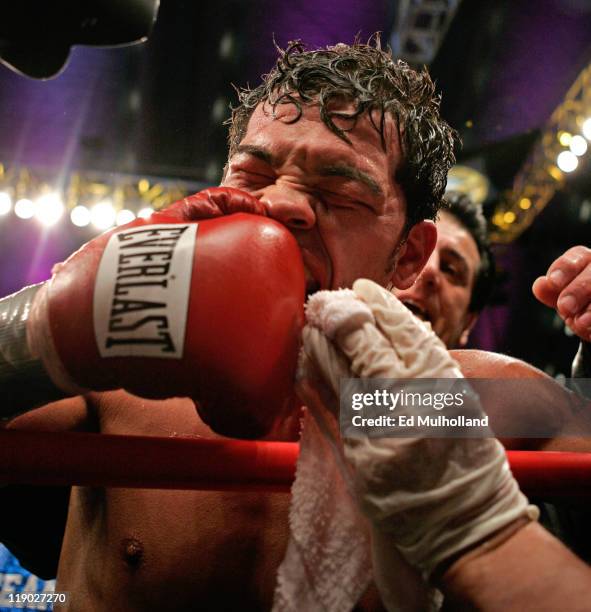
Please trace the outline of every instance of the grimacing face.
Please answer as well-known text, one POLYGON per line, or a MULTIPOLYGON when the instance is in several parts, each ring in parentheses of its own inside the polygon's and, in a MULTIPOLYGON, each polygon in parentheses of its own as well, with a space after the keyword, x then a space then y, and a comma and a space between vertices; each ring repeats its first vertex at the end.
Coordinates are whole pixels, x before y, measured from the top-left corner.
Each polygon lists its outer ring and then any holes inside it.
POLYGON ((378 133, 367 116, 359 117, 353 129, 348 130, 349 144, 330 131, 321 119, 317 106, 303 105, 302 117, 290 124, 297 114, 296 106, 289 104, 277 105, 274 117, 270 105, 262 103, 255 109, 242 142, 229 160, 222 185, 250 192, 266 206, 269 216, 282 223, 291 231, 301 248, 306 274, 308 294, 320 289, 349 288, 357 278, 368 278, 384 286, 408 287, 412 284, 433 248, 436 241, 434 223, 426 221, 415 225, 401 244, 405 222, 406 201, 402 190, 393 177, 400 157, 400 149, 395 138, 396 130, 391 117, 386 120, 386 142, 396 142, 384 149, 378 133))
POLYGON ((481 261, 476 243, 466 228, 451 214, 442 212, 436 224, 438 234, 436 247, 420 275, 412 286, 405 290, 394 290, 394 294, 419 318, 430 322, 434 331, 450 349, 465 346, 470 332, 477 319, 477 313, 468 310, 476 277, 481 261))

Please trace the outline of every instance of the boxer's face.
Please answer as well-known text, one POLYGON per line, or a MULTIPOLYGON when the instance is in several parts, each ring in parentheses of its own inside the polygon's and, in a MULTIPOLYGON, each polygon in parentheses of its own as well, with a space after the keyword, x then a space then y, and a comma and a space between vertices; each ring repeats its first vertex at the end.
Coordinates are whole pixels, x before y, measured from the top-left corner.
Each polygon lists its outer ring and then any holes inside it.
MULTIPOLYGON (((333 134, 322 121, 316 107, 305 106, 301 118, 294 123, 288 122, 296 117, 295 106, 277 105, 275 118, 268 105, 258 105, 250 120, 246 134, 237 151, 229 161, 223 184, 250 192, 265 204, 270 215, 287 226, 296 238, 302 250, 308 281, 308 292, 321 288, 350 287, 354 280, 361 277, 368 278, 385 286, 391 283, 399 287, 409 287, 426 261, 435 242, 434 227, 430 222, 424 222, 414 227, 402 245, 406 203, 401 188, 393 178, 400 156, 398 144, 382 149, 380 137, 367 116, 359 118, 354 128, 347 133, 352 145, 333 134)), ((386 129, 386 141, 391 142, 396 127, 388 117, 386 129)))
POLYGON ((480 265, 480 257, 476 243, 468 231, 451 214, 441 213, 437 226, 438 235, 436 248, 419 277, 413 286, 406 290, 395 290, 394 294, 421 319, 430 321, 434 331, 444 342, 448 348, 457 348, 465 345, 468 339, 469 332, 476 320, 478 314, 468 311, 477 272, 480 265))

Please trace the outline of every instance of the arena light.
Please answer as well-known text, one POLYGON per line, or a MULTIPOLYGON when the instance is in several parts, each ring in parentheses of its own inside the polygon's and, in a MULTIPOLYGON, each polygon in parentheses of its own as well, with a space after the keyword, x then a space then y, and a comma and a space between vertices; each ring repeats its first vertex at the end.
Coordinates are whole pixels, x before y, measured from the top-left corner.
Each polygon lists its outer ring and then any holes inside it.
POLYGON ((498 212, 493 215, 492 220, 493 224, 497 226, 502 226, 504 223, 503 218, 503 214, 502 212, 498 212))
POLYGON ((90 210, 85 206, 79 205, 74 207, 70 213, 70 219, 73 224, 78 227, 83 227, 88 226, 91 220, 91 215, 90 210))
POLYGON ((138 211, 137 216, 139 218, 145 219, 150 217, 154 211, 151 207, 145 207, 138 211))
POLYGON ((588 147, 587 142, 583 136, 579 135, 576 135, 572 137, 569 147, 571 152, 577 156, 583 156, 587 151, 588 147))
POLYGON ((468 195, 474 201, 478 203, 484 202, 488 195, 490 187, 489 181, 487 177, 479 171, 471 167, 463 165, 455 165, 450 170, 448 176, 447 191, 458 191, 468 195))
POLYGON ((33 217, 35 213, 35 205, 31 200, 23 198, 17 201, 15 205, 14 211, 17 216, 22 219, 29 219, 33 217))
POLYGON ((235 40, 234 36, 231 31, 225 31, 220 39, 219 48, 219 57, 226 60, 231 58, 234 52, 235 46, 235 40))
POLYGON ((547 171, 550 176, 556 181, 558 182, 563 180, 563 174, 561 170, 555 165, 552 164, 548 166, 547 171))
POLYGON ((584 122, 582 126, 582 130, 583 134, 587 140, 591 141, 591 117, 588 117, 584 122))
POLYGON ((34 214, 38 221, 48 227, 56 224, 61 218, 64 213, 65 208, 60 195, 56 193, 48 193, 39 197, 35 203, 35 209, 34 214))
POLYGON ((116 219, 116 213, 110 201, 106 200, 101 202, 100 202, 93 206, 90 211, 92 225, 98 229, 104 230, 113 226, 116 219))
POLYGON ((532 203, 530 199, 526 197, 524 197, 520 200, 519 205, 519 207, 523 210, 527 210, 532 207, 531 206, 532 203))
POLYGON ((211 116, 214 121, 219 122, 223 121, 229 113, 229 105, 227 100, 222 96, 216 98, 213 104, 211 116))
POLYGON ((5 192, 0 192, 0 215, 5 215, 11 211, 12 205, 12 200, 9 194, 5 192))
POLYGON ((136 218, 134 213, 130 210, 126 209, 121 209, 123 210, 118 211, 116 217, 116 226, 124 225, 132 221, 136 218))
POLYGON ((557 164, 560 169, 564 172, 568 173, 573 172, 577 168, 578 164, 578 160, 577 156, 570 151, 562 151, 557 157, 557 164))

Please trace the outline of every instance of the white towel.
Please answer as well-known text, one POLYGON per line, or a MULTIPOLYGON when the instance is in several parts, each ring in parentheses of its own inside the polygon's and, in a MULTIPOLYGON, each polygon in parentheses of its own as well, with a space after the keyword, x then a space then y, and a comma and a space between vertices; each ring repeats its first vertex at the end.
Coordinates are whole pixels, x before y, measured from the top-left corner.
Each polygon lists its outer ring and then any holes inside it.
MULTIPOLYGON (((405 561, 388 536, 371 528, 359 509, 354 493, 354 480, 351 466, 345 459, 338 422, 333 411, 329 409, 335 398, 320 398, 323 385, 306 385, 306 377, 315 375, 304 355, 299 371, 300 389, 308 407, 304 420, 300 451, 290 510, 290 537, 285 557, 279 569, 274 601, 273 612, 346 612, 356 605, 372 579, 372 555, 376 581, 379 585, 383 601, 388 610, 399 612, 423 612, 440 609, 441 595, 425 584, 418 572, 405 561)), ((307 305, 308 321, 319 317, 327 335, 344 327, 356 328, 373 319, 371 311, 348 290, 318 293, 307 305)), ((324 342, 315 346, 319 350, 327 349, 321 358, 335 380, 351 375, 347 362, 324 342)), ((309 333, 317 333, 307 328, 309 333)))
POLYGON ((286 555, 279 569, 274 599, 273 612, 345 612, 354 609, 373 577, 379 585, 384 606, 391 612, 429 612, 440 610, 441 595, 423 583, 418 573, 410 567, 383 534, 373 532, 373 543, 370 539, 370 528, 351 493, 353 486, 349 464, 344 459, 338 424, 334 416, 315 401, 314 407, 305 412, 296 477, 293 485, 289 520, 290 534, 286 555), (372 568, 372 555, 376 573, 374 577, 372 568))
POLYGON ((352 609, 366 589, 371 579, 371 567, 368 523, 358 510, 351 493, 350 469, 343 457, 338 424, 334 416, 319 406, 306 410, 290 510, 290 537, 286 555, 279 569, 273 608, 273 612, 345 612, 352 609))

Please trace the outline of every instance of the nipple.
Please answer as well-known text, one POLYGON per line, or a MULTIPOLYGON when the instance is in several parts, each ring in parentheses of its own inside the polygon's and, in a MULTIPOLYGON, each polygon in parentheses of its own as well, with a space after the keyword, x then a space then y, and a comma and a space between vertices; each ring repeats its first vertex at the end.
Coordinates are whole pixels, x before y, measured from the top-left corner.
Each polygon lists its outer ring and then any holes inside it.
POLYGON ((134 568, 138 568, 142 565, 144 558, 144 551, 143 544, 138 540, 134 538, 127 538, 121 541, 121 553, 124 560, 129 567, 134 568))

